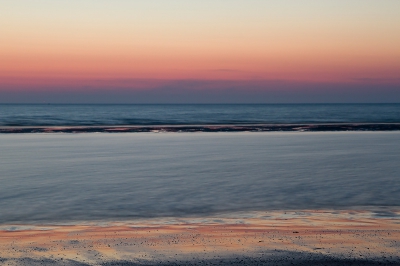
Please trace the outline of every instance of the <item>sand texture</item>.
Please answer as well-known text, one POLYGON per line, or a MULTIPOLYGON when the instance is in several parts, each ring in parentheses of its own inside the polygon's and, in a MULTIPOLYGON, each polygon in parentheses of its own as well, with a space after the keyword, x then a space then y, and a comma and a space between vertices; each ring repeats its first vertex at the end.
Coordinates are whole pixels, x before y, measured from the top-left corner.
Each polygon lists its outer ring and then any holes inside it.
POLYGON ((392 217, 373 217, 367 212, 338 212, 308 211, 306 212, 273 212, 244 215, 237 217, 216 217, 184 219, 160 219, 99 223, 83 223, 48 225, 0 225, 0 265, 294 265, 400 265, 400 219, 392 217))

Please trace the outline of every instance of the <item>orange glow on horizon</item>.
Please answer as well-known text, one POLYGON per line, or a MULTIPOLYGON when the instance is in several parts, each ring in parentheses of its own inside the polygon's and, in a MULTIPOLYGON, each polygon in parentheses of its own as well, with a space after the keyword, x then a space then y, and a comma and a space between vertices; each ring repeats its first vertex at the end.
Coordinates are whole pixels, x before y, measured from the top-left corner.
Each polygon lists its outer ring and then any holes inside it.
POLYGON ((373 3, 366 4, 360 9, 358 0, 351 0, 346 7, 333 2, 319 3, 307 1, 301 4, 293 1, 290 5, 279 2, 252 1, 246 4, 236 1, 228 3, 221 1, 187 3, 179 0, 174 1, 176 9, 159 1, 140 4, 117 1, 113 4, 100 3, 89 0, 86 4, 71 0, 68 4, 51 3, 41 0, 35 5, 26 1, 26 6, 17 3, 3 4, 4 8, 0 13, 0 30, 2 37, 0 44, 0 91, 13 84, 27 85, 31 82, 36 85, 52 83, 62 85, 92 80, 191 80, 284 80, 290 82, 312 82, 345 83, 378 80, 382 82, 400 84, 400 20, 395 11, 400 5, 395 1, 388 2, 386 6, 373 3))

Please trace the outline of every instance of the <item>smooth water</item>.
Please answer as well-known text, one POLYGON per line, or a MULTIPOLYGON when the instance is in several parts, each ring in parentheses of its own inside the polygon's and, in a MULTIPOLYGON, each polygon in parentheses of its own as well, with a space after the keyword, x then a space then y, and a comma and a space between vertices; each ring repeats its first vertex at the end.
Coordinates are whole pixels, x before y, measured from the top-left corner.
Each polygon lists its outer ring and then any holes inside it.
POLYGON ((16 223, 112 220, 155 217, 203 216, 218 213, 242 211, 261 211, 274 209, 367 208, 374 206, 400 206, 400 132, 374 132, 304 133, 131 133, 119 134, 20 134, 0 135, 0 223, 16 223))
POLYGON ((400 104, 237 104, 175 105, 171 104, 149 105, 120 105, 98 104, 90 105, 78 104, 74 105, 6 104, 0 104, 0 126, 86 126, 139 125, 184 125, 225 124, 229 125, 236 124, 292 124, 305 123, 309 124, 318 123, 400 123, 400 104))

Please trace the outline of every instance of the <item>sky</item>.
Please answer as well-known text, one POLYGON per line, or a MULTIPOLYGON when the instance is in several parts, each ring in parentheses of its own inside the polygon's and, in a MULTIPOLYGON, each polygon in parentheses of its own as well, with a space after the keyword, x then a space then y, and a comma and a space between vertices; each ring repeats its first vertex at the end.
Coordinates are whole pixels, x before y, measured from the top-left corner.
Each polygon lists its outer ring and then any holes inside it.
POLYGON ((66 1, 42 0, 0 0, 0 103, 258 103, 339 102, 400 102, 400 0, 302 0, 148 0, 144 1, 124 0, 70 0, 66 1))

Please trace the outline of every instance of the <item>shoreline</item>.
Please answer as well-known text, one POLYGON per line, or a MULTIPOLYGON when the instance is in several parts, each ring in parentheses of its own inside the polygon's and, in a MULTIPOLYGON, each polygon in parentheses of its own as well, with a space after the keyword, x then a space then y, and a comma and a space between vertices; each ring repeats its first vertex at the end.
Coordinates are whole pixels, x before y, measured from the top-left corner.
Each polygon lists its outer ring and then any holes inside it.
POLYGON ((178 219, 150 219, 133 221, 59 225, 0 225, 0 265, 200 265, 204 264, 213 265, 329 265, 400 265, 398 250, 400 243, 400 218, 373 218, 368 211, 316 211, 310 210, 299 212, 261 212, 251 215, 239 217, 218 217, 178 219))
POLYGON ((252 124, 246 125, 242 124, 238 125, 134 125, 91 126, 0 126, 0 134, 25 133, 131 133, 152 132, 156 133, 163 132, 250 132, 329 132, 358 131, 400 131, 400 123, 340 123, 318 124, 309 124, 306 123, 302 124, 252 124))

